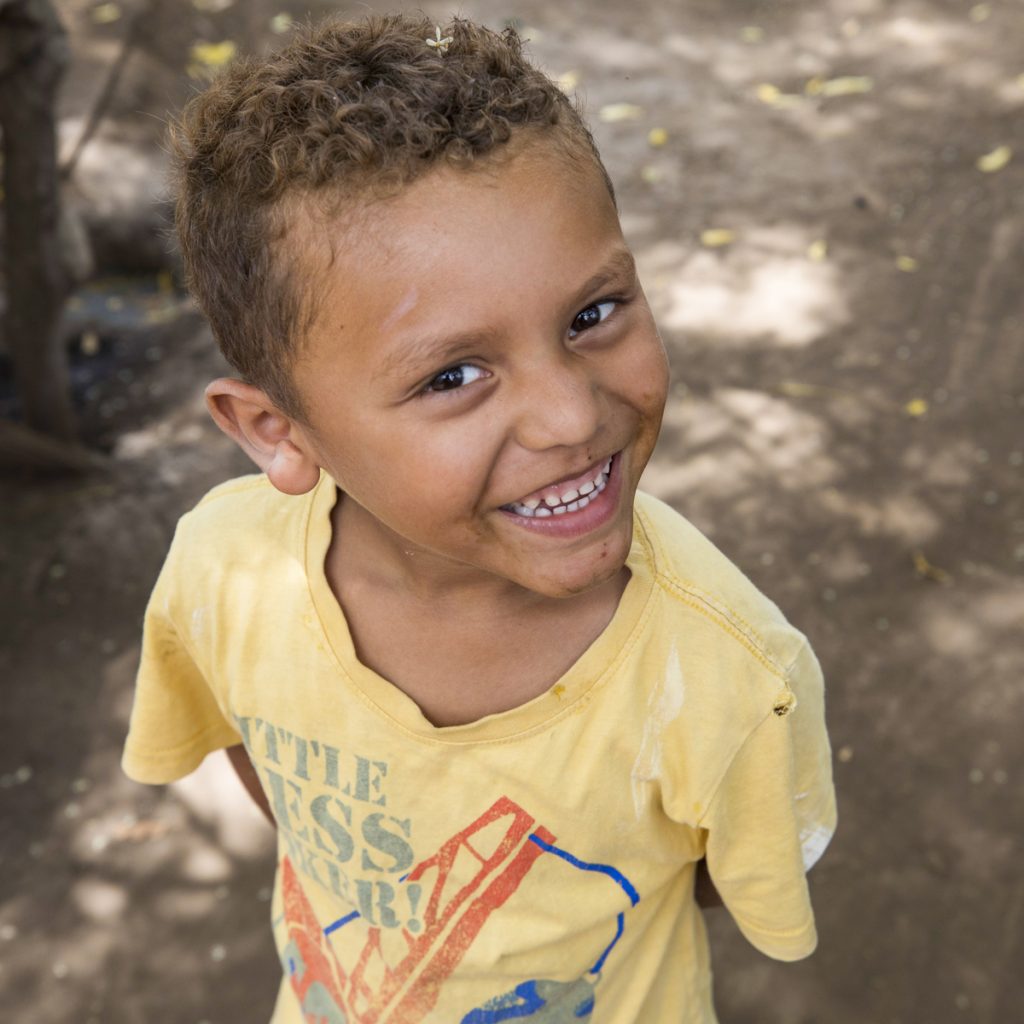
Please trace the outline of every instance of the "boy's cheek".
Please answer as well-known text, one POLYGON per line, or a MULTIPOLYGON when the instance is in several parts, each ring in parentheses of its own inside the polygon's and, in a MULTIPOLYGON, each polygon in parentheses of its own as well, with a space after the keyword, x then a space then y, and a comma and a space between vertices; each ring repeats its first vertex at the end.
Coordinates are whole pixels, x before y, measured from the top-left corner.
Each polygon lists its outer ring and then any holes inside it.
POLYGON ((670 379, 670 371, 666 352, 659 336, 655 334, 643 365, 636 367, 636 380, 641 383, 643 389, 641 399, 642 407, 660 420, 666 404, 670 379))

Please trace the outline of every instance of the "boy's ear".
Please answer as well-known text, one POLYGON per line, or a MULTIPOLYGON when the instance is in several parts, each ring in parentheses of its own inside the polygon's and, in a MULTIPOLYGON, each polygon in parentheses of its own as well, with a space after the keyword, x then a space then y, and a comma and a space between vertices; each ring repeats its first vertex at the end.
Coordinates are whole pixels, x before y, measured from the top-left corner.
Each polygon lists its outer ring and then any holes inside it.
POLYGON ((207 408, 218 427, 236 442, 266 475, 272 484, 283 493, 296 495, 308 492, 318 483, 320 467, 313 450, 300 426, 280 411, 265 392, 254 386, 232 378, 219 378, 209 384, 205 392, 207 408))

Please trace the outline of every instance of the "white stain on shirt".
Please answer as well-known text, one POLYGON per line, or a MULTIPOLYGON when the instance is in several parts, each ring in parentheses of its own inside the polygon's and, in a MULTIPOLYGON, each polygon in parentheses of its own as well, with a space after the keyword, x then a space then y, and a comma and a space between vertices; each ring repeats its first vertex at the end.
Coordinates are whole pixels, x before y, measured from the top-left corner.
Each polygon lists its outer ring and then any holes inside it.
POLYGON ((820 824, 815 824, 802 828, 800 834, 800 839, 804 870, 809 871, 820 858, 830 842, 832 835, 832 830, 820 824))
POLYGON ((638 820, 643 812, 644 784, 661 778, 663 760, 662 737, 665 730, 678 716, 683 706, 685 697, 685 686, 677 649, 674 643, 668 656, 662 678, 650 694, 648 701, 648 711, 639 752, 631 772, 631 783, 635 814, 638 820))

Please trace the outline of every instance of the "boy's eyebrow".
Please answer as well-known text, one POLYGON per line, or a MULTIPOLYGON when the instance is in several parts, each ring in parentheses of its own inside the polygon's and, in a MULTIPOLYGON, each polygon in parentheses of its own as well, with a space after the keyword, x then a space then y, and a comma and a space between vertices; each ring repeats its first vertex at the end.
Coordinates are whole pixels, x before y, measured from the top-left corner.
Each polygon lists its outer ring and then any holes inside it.
POLYGON ((624 277, 634 278, 636 274, 635 258, 629 249, 624 247, 616 249, 601 269, 583 284, 576 294, 576 301, 583 301, 591 294, 617 278, 624 277))
MULTIPOLYGON (((417 338, 386 356, 380 370, 380 376, 389 376, 407 372, 410 367, 436 362, 442 358, 454 358, 459 352, 489 337, 491 332, 484 330, 471 330, 450 335, 417 338)), ((631 280, 636 276, 636 266, 634 256, 628 248, 623 247, 616 249, 602 267, 591 276, 574 294, 573 303, 581 302, 604 286, 617 279, 627 277, 631 280)))

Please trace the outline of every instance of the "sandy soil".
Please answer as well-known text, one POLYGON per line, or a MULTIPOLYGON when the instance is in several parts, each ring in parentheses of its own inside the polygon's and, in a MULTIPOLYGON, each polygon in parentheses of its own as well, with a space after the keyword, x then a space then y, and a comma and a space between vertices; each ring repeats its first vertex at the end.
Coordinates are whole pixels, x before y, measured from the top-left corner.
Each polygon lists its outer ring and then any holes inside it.
MULTIPOLYGON (((982 4, 945 0, 542 4, 469 0, 462 10, 495 26, 514 16, 551 74, 573 76, 618 189, 623 218, 672 357, 675 385, 647 486, 696 522, 812 637, 826 670, 842 830, 812 878, 821 939, 817 955, 795 966, 771 963, 747 946, 721 911, 711 914, 720 1018, 733 1024, 991 1024, 1021 1019, 1024 891, 1021 869, 1024 678, 1024 307, 1024 7, 1010 0, 982 4), (640 108, 625 120, 602 121, 600 111, 624 102, 640 108)), ((134 786, 117 769, 137 658, 141 613, 177 517, 211 485, 249 467, 204 418, 200 386, 221 367, 200 319, 170 293, 140 297, 127 282, 107 282, 77 306, 77 332, 97 332, 100 352, 77 360, 86 437, 112 454, 108 471, 88 479, 0 483, 3 716, 0 722, 0 1003, 5 1021, 229 1023, 266 1020, 277 978, 265 903, 271 878, 270 836, 218 763, 168 791, 134 786)), ((83 159, 77 184, 102 217, 158 197, 161 119, 193 86, 185 71, 192 42, 234 39, 245 50, 278 43, 269 21, 288 4, 160 1, 149 12, 110 118, 83 159)), ((62 3, 76 58, 62 101, 70 140, 112 57, 125 20, 97 22, 83 1, 62 3)), ((166 263, 157 234, 151 233, 137 263, 166 263)))

